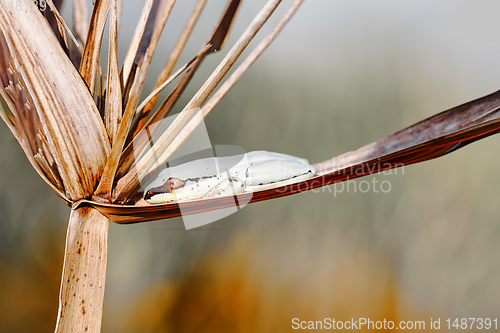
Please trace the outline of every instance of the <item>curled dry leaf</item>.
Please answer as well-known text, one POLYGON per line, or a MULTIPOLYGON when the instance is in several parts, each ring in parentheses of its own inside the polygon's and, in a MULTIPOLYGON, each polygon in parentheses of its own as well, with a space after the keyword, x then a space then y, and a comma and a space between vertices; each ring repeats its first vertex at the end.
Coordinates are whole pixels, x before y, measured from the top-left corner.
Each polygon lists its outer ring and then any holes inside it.
MULTIPOLYGON (((347 153, 315 165, 318 171, 318 175, 306 181, 291 184, 281 187, 250 193, 246 193, 239 195, 197 200, 182 203, 182 215, 192 214, 220 209, 234 206, 235 202, 251 203, 289 195, 346 180, 360 177, 388 169, 421 162, 442 156, 464 146, 469 143, 487 137, 500 131, 500 91, 491 94, 440 113, 381 140, 375 142, 363 147, 356 151, 347 153)), ((138 204, 129 206, 120 206, 108 204, 100 204, 89 201, 83 200, 75 204, 75 207, 91 206, 98 210, 116 223, 132 223, 157 219, 176 217, 181 215, 181 210, 177 203, 157 205, 138 204)))
MULTIPOLYGON (((67 199, 73 201, 88 197, 93 191, 98 181, 108 155, 110 147, 104 127, 95 104, 80 76, 62 49, 44 18, 37 11, 20 11, 7 9, 2 1, 0 5, 0 27, 6 44, 1 48, 9 53, 7 68, 2 67, 3 77, 9 74, 18 81, 12 82, 21 93, 16 96, 26 96, 25 102, 21 105, 19 99, 13 100, 5 90, 6 82, 2 82, 2 95, 16 115, 15 124, 20 124, 32 151, 28 156, 37 169, 41 168, 32 158, 41 149, 48 149, 48 154, 52 156, 63 187, 62 191, 67 199), (39 130, 47 141, 43 147, 36 136, 39 130), (22 113, 31 117, 23 120, 22 113)), ((24 148, 27 143, 22 143, 24 148)))

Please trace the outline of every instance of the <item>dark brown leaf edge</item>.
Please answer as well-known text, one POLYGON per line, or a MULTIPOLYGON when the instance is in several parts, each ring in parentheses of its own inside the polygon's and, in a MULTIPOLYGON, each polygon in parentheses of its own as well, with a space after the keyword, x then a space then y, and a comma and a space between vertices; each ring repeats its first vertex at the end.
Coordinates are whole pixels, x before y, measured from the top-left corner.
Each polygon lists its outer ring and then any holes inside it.
POLYGON ((402 130, 388 137, 367 145, 355 151, 347 153, 317 164, 318 175, 308 180, 279 187, 256 192, 237 195, 190 201, 181 203, 182 211, 178 203, 154 205, 147 204, 125 205, 104 204, 86 200, 81 200, 73 204, 74 209, 86 206, 91 206, 116 223, 134 223, 175 217, 233 207, 239 203, 251 203, 286 196, 339 182, 364 176, 386 170, 425 161, 439 157, 463 147, 467 144, 500 132, 500 91, 461 105, 435 115, 402 130))

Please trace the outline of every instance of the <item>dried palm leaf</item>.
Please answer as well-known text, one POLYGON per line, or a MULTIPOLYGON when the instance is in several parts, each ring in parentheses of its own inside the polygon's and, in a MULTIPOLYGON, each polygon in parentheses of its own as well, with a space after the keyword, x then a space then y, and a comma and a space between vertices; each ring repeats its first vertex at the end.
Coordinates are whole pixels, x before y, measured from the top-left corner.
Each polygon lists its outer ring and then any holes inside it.
POLYGON ((96 74, 98 71, 98 63, 102 39, 104 33, 104 29, 109 10, 110 0, 97 0, 94 5, 91 20, 91 22, 87 36, 80 66, 79 71, 87 85, 90 92, 93 96, 96 82, 96 74))
MULTIPOLYGON (((42 16, 34 11, 21 12, 3 8, 0 12, 0 25, 8 52, 11 56, 9 66, 5 71, 13 74, 17 73, 17 82, 13 83, 28 97, 29 109, 18 99, 16 104, 10 97, 6 98, 7 102, 16 113, 18 121, 23 123, 23 129, 32 147, 32 156, 38 152, 38 147, 33 146, 39 129, 43 134, 56 164, 64 186, 65 196, 70 200, 76 200, 87 197, 91 194, 98 181, 109 151, 109 142, 97 109, 89 93, 81 93, 85 86, 80 77, 66 55, 58 46, 58 42, 42 16), (30 121, 27 117, 23 120, 23 113, 39 121, 30 121), (88 141, 97 143, 89 146, 88 141), (66 75, 59 75, 62 71, 66 75)), ((7 97, 6 92, 1 95, 7 97)))
POLYGON ((107 83, 105 104, 104 111, 104 122, 111 144, 114 143, 122 117, 122 84, 119 71, 118 56, 118 17, 116 0, 111 0, 110 30, 109 34, 110 39, 108 55, 107 78, 107 83))
MULTIPOLYGON (((149 121, 145 122, 156 102, 155 98, 148 102, 139 116, 131 131, 130 140, 136 136, 144 127, 154 123, 166 117, 172 109, 193 77, 198 67, 200 66, 207 55, 221 49, 226 40, 237 12, 241 3, 241 0, 231 0, 228 4, 218 24, 206 46, 210 46, 209 52, 203 53, 193 65, 191 69, 183 78, 149 121)), ((162 72, 156 82, 155 88, 160 86, 164 77, 168 77, 186 42, 196 22, 200 15, 206 1, 200 0, 194 10, 179 40, 162 72)), ((142 141, 141 143, 135 142, 134 147, 144 147, 146 146, 142 141)), ((149 128, 148 132, 151 132, 149 128)))
MULTIPOLYGON (((136 68, 133 82, 129 91, 129 95, 125 97, 125 109, 120 124, 119 128, 114 138, 113 147, 98 187, 93 196, 94 200, 99 200, 110 201, 113 184, 120 157, 124 147, 136 109, 142 90, 150 63, 161 34, 174 4, 176 0, 169 0, 161 1, 159 0, 154 2, 153 7, 145 27, 145 32, 142 37, 134 62, 136 68)), ((112 23, 116 26, 116 20, 112 23)))
MULTIPOLYGON (((185 89, 191 81, 195 73, 207 55, 221 49, 228 35, 238 9, 240 4, 239 0, 230 1, 210 39, 202 50, 193 61, 189 63, 190 68, 160 107, 147 122, 135 138, 133 133, 140 128, 133 126, 128 139, 134 138, 121 155, 120 167, 116 174, 117 178, 121 178, 124 174, 130 170, 137 156, 143 156, 145 152, 149 149, 149 137, 155 135, 160 128, 158 125, 160 120, 165 118, 173 108, 185 89)), ((135 126, 140 126, 139 124, 146 118, 150 111, 146 108, 151 106, 152 98, 146 105, 143 110, 139 106, 139 112, 135 126)), ((186 29, 192 29, 191 25, 187 24, 186 29)), ((173 52, 179 52, 176 45, 173 52)), ((161 88, 160 84, 157 89, 161 88)))
POLYGON ((145 203, 127 206, 121 206, 110 204, 104 204, 83 200, 75 204, 74 208, 91 206, 98 210, 116 223, 132 223, 205 212, 234 206, 235 202, 251 203, 289 195, 342 181, 357 178, 389 169, 425 161, 439 157, 454 151, 470 143, 500 132, 500 91, 440 113, 381 140, 374 142, 355 151, 341 155, 315 165, 319 175, 306 181, 266 190, 238 195, 182 202, 182 211, 177 203, 158 205, 150 205, 145 203))
MULTIPOLYGON (((13 115, 2 117, 17 128, 13 131, 32 165, 43 178, 67 204, 92 195, 100 178, 110 150, 109 140, 97 107, 85 83, 60 45, 58 40, 42 15, 37 11, 19 11, 6 8, 5 2, 0 2, 0 42, 2 51, 0 65, 1 79, 0 91, 13 115)), ((66 250, 64 275, 61 286, 58 331, 67 331, 74 329, 81 331, 93 326, 100 327, 100 319, 105 271, 106 256, 98 252, 106 249, 107 226, 109 220, 94 210, 72 211, 72 222, 68 229, 68 242, 66 250), (72 298, 67 291, 78 289, 80 279, 86 282, 87 287, 74 291, 72 298), (82 300, 88 301, 88 316, 82 316, 82 300), (77 226, 89 224, 84 234, 77 226), (83 246, 79 252, 71 249, 75 244, 83 246), (82 256, 82 251, 91 251, 88 256, 82 256)))
POLYGON ((247 46, 274 11, 281 1, 278 0, 270 0, 261 11, 207 80, 190 101, 186 105, 179 115, 149 151, 137 161, 133 169, 123 176, 117 183, 113 197, 113 201, 122 201, 127 198, 130 194, 135 192, 140 184, 140 179, 146 179, 159 167, 165 163, 167 159, 178 147, 170 147, 171 151, 167 150, 176 137, 214 90, 247 46), (156 156, 161 155, 159 159, 156 156))
MULTIPOLYGON (((206 3, 206 0, 199 0, 191 15, 168 60, 157 79, 152 91, 155 91, 164 85, 170 75, 188 40, 194 27, 200 16, 206 3)), ((136 120, 131 128, 127 143, 130 143, 131 138, 135 137, 144 126, 159 96, 159 93, 151 98, 139 113, 136 120)), ((230 2, 234 4, 234 1, 230 2)))

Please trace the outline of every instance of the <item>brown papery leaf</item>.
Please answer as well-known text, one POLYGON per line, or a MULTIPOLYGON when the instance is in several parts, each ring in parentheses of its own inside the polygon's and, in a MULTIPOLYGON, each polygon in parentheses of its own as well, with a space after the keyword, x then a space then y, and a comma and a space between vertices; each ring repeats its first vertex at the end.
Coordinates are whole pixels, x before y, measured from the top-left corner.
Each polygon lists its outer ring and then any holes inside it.
POLYGON ((49 1, 48 3, 51 11, 55 18, 57 23, 59 32, 61 35, 64 41, 66 49, 69 49, 68 40, 67 42, 66 31, 70 36, 77 48, 81 48, 80 47, 79 43, 64 20, 61 16, 56 6, 53 2, 49 1))
MULTIPOLYGON (((168 60, 157 79, 152 91, 160 88, 170 75, 181 53, 185 46, 198 19, 202 12, 207 0, 199 0, 179 38, 168 60)), ((145 124, 159 96, 159 93, 148 102, 144 108, 138 115, 132 126, 127 141, 127 145, 135 137, 145 124)))
MULTIPOLYGON (((119 201, 123 200, 137 189, 140 181, 145 179, 154 172, 154 168, 163 165, 173 152, 167 149, 184 127, 196 113, 200 107, 207 99, 230 69, 250 42, 274 11, 281 1, 278 0, 270 0, 264 7, 252 22, 233 47, 207 80, 163 134, 155 143, 151 149, 147 152, 138 160, 133 169, 120 179, 117 183, 113 199, 119 201), (157 157, 161 155, 159 159, 157 157)), ((216 39, 214 43, 220 44, 222 41, 216 39)))
POLYGON ((259 44, 245 60, 213 95, 197 113, 185 126, 169 147, 160 155, 160 160, 168 159, 194 131, 215 107, 245 73, 250 67, 274 40, 297 11, 304 0, 296 0, 291 7, 278 23, 271 33, 259 44))
POLYGON ((75 36, 79 43, 80 47, 80 52, 83 53, 83 48, 85 41, 87 37, 88 29, 88 17, 87 0, 73 0, 73 25, 75 33, 75 36))
POLYGON ((86 83, 91 94, 94 95, 96 80, 96 74, 98 71, 98 63, 102 39, 109 9, 110 0, 96 0, 93 10, 89 29, 84 49, 79 71, 82 77, 86 83))
POLYGON ((113 144, 116 135, 122 118, 122 93, 121 89, 122 85, 119 71, 118 58, 118 34, 117 11, 117 5, 116 0, 111 0, 110 31, 110 37, 108 57, 106 98, 104 112, 104 122, 111 143, 113 144))
MULTIPOLYGON (((154 4, 144 29, 145 29, 135 56, 134 64, 136 65, 136 69, 133 78, 132 76, 133 81, 129 79, 133 83, 131 89, 125 91, 131 93, 126 95, 125 96, 125 111, 129 108, 133 111, 132 117, 136 115, 137 100, 135 102, 135 96, 130 95, 132 92, 140 96, 142 91, 151 61, 166 23, 175 2, 175 0, 156 0, 154 4), (130 99, 132 102, 131 106, 128 106, 130 99)), ((126 129, 130 130, 130 123, 126 129)))
MULTIPOLYGON (((136 26, 136 28, 128 49, 124 62, 122 70, 122 82, 126 83, 130 82, 130 86, 133 81, 129 77, 133 71, 134 63, 139 47, 141 41, 154 3, 154 0, 147 0, 143 8, 139 21, 136 26)), ((124 96, 128 96, 128 94, 124 94, 124 96)), ((124 90, 127 91, 127 89, 124 90)))
MULTIPOLYGON (((1 1, 0 6, 0 27, 7 43, 8 51, 12 56, 11 71, 19 73, 19 80, 16 84, 30 93, 30 105, 24 105, 33 116, 36 114, 38 118, 37 128, 24 128, 30 132, 35 131, 33 135, 27 135, 31 145, 37 140, 37 134, 39 129, 47 141, 47 149, 55 162, 65 190, 67 199, 76 200, 91 196, 105 163, 110 147, 103 124, 93 100, 81 78, 63 51, 46 21, 38 11, 20 11, 8 9, 1 1)), ((27 154, 33 164, 33 154, 27 154)), ((14 109, 19 113, 21 105, 14 109)))
MULTIPOLYGON (((155 136, 161 128, 159 121, 167 117, 187 87, 197 70, 201 65, 206 56, 216 50, 220 50, 229 33, 232 24, 241 2, 238 0, 232 0, 228 5, 215 29, 205 47, 200 53, 193 63, 167 98, 139 132, 135 138, 133 129, 138 130, 141 123, 146 120, 149 113, 146 107, 154 107, 150 104, 154 99, 148 102, 137 118, 127 140, 127 147, 122 154, 119 169, 115 178, 120 178, 131 169, 135 159, 144 155, 149 148, 149 141, 151 136, 155 136), (218 44, 212 46, 212 42, 218 44), (206 50, 207 46, 210 49, 206 50)), ((186 29, 193 29, 190 23, 184 28, 186 29)), ((172 52, 177 52, 178 44, 172 52)), ((192 15, 199 15, 195 11, 192 15)), ((163 81, 158 88, 165 83, 163 81)))
POLYGON ((0 93, 8 106, 2 112, 2 117, 25 150, 31 155, 37 153, 39 146, 35 136, 36 135, 39 122, 37 114, 30 109, 33 104, 32 98, 26 92, 25 85, 21 76, 14 66, 14 60, 11 56, 6 40, 2 33, 0 36, 0 93))
MULTIPOLYGON (((121 88, 122 84, 119 72, 117 44, 118 42, 117 32, 118 27, 117 18, 117 5, 116 0, 111 0, 110 6, 111 10, 110 21, 110 36, 108 58, 107 86, 104 113, 104 123, 111 143, 114 144, 122 119, 122 95, 121 88)), ((94 194, 94 198, 98 200, 110 197, 113 181, 113 175, 108 171, 106 177, 101 177, 97 190, 94 194)), ((108 160, 105 170, 112 170, 110 168, 108 160)), ((99 83, 99 92, 101 85, 99 83)), ((102 95, 100 93, 98 97, 102 95)))
POLYGON ((439 157, 456 150, 470 143, 500 132, 500 91, 461 105, 433 116, 388 137, 365 146, 356 151, 347 153, 315 165, 318 170, 317 176, 302 182, 295 183, 276 188, 233 196, 229 196, 183 202, 181 211, 178 203, 151 205, 142 201, 135 205, 124 205, 101 204, 90 201, 83 200, 74 204, 74 208, 79 207, 92 206, 113 221, 117 223, 132 223, 173 217, 210 211, 234 206, 236 202, 252 203, 289 195, 342 181, 356 178, 389 169, 425 161, 439 157))
POLYGON ((158 13, 151 12, 139 50, 136 56, 137 69, 134 77, 134 81, 130 90, 130 95, 127 100, 125 110, 117 133, 113 144, 112 149, 98 187, 93 196, 94 200, 101 200, 110 201, 113 184, 115 175, 123 148, 135 113, 138 102, 152 57, 175 0, 156 1, 152 9, 158 9, 158 13))
POLYGON ((71 202, 65 197, 64 188, 57 171, 53 171, 55 167, 52 158, 48 162, 45 155, 50 156, 47 147, 47 143, 42 140, 42 136, 36 132, 39 127, 39 121, 37 113, 30 109, 33 104, 31 97, 27 93, 20 74, 15 69, 13 65, 14 61, 10 55, 6 40, 4 38, 3 33, 0 33, 0 93, 1 97, 0 115, 18 141, 29 160, 37 172, 66 203, 70 206, 71 202))
MULTIPOLYGON (((200 56, 172 91, 164 102, 148 121, 145 122, 157 99, 152 99, 146 106, 138 118, 133 128, 134 131, 130 133, 129 141, 133 138, 143 129, 147 126, 150 126, 158 121, 167 117, 186 88, 207 55, 221 49, 229 34, 229 32, 241 2, 240 0, 231 0, 228 4, 220 20, 206 45, 211 48, 206 52, 202 52, 200 56)), ((169 73, 174 65, 192 30, 195 22, 198 18, 204 5, 204 1, 199 1, 177 44, 174 49, 170 58, 157 81, 156 85, 160 86, 163 82, 159 82, 167 72, 169 73)), ((144 140, 146 134, 144 131, 139 141, 134 141, 134 147, 141 150, 148 146, 144 140)), ((147 136, 156 134, 155 128, 148 128, 147 132, 147 136)), ((120 170, 124 172, 130 168, 130 164, 124 163, 120 170)), ((123 159, 127 160, 128 156, 123 159)))
POLYGON ((423 154, 427 153, 431 154, 440 149, 445 150, 439 156, 457 149, 471 142, 493 134, 500 122, 500 91, 494 93, 456 107, 433 116, 388 137, 365 146, 353 152, 349 152, 336 157, 328 161, 318 164, 320 173, 330 173, 347 166, 364 163, 371 160, 382 159, 391 159, 417 153, 423 154))

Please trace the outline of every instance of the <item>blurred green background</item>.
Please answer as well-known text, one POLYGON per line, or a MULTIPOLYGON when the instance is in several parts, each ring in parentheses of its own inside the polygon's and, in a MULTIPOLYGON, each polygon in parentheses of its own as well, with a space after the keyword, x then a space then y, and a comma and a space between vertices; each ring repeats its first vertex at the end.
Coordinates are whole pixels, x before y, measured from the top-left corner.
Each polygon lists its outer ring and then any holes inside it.
MULTIPOLYGON (((333 187, 251 205, 226 218, 206 226, 186 231, 180 218, 132 225, 111 224, 103 332, 244 332, 289 331, 294 317, 304 320, 361 317, 427 321, 440 317, 442 329, 447 317, 494 317, 500 315, 500 199, 495 189, 500 182, 498 148, 500 136, 493 136, 439 159, 357 180, 357 185, 336 194, 333 187), (388 194, 373 188, 360 192, 360 181, 390 183, 388 194)), ((306 1, 278 39, 205 121, 212 143, 238 145, 249 151, 262 149, 295 155, 319 162, 377 140, 436 113, 499 89, 500 2, 492 0, 441 0, 409 1, 387 0, 306 1)), ((70 211, 37 175, 3 122, 0 132, 0 332, 46 332, 54 329, 66 227, 70 211)), ((180 107, 186 103, 265 2, 244 0, 225 50, 209 57, 190 88, 181 98, 180 107)), ((146 91, 150 90, 195 1, 178 2, 156 53, 146 91)), ((191 58, 207 40, 224 7, 225 1, 209 2, 179 65, 191 58)), ((120 48, 123 59, 143 2, 124 1, 120 48)), ((68 3, 62 14, 70 19, 72 6, 68 3)), ((281 14, 292 1, 284 1, 281 14)))

